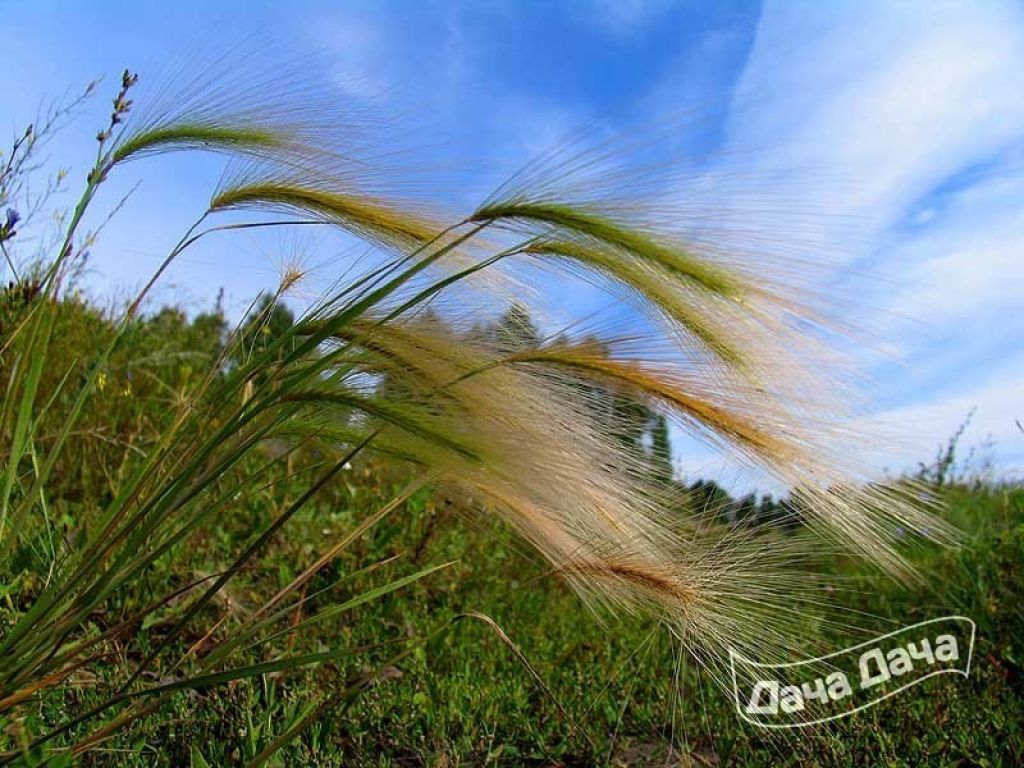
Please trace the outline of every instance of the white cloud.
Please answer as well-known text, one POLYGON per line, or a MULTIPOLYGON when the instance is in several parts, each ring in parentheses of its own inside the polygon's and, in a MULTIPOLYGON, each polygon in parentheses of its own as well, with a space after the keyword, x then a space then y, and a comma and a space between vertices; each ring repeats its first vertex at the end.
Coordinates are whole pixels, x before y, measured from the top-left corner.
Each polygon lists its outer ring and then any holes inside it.
POLYGON ((1003 472, 1020 478, 1024 473, 1024 434, 1017 425, 1018 420, 1024 424, 1024 359, 1015 365, 1001 367, 992 375, 992 380, 960 392, 923 402, 910 404, 878 414, 873 423, 886 427, 888 432, 899 435, 897 443, 879 446, 864 458, 878 469, 902 470, 912 468, 915 462, 932 460, 938 448, 949 440, 970 413, 974 411, 970 424, 960 441, 958 448, 961 458, 970 449, 991 441, 992 457, 1003 472))
MULTIPOLYGON (((924 317, 940 308, 944 317, 958 322, 976 313, 990 314, 1024 306, 1024 168, 1010 166, 991 178, 983 179, 956 193, 918 230, 914 230, 904 247, 895 249, 894 259, 903 264, 907 288, 900 297, 902 311, 910 315, 924 317)), ((1024 318, 1009 316, 1004 321, 1024 323, 1024 318)))
POLYGON ((830 215, 860 215, 884 225, 898 218, 915 199, 949 176, 1014 139, 1024 131, 1024 45, 1024 9, 1013 3, 867 3, 861 4, 776 2, 766 4, 745 74, 737 88, 730 137, 736 149, 762 148, 774 167, 788 168, 802 177, 798 194, 830 215))
POLYGON ((1024 355, 1018 346, 1024 327, 1024 144, 1024 6, 993 1, 984 3, 766 3, 754 44, 736 91, 728 125, 727 156, 743 158, 749 200, 742 191, 733 203, 740 211, 748 204, 756 228, 756 203, 767 195, 792 215, 761 222, 773 238, 784 237, 787 224, 803 238, 803 253, 841 244, 834 252, 841 264, 887 278, 873 283, 857 282, 860 301, 850 323, 884 334, 877 345, 899 349, 906 366, 877 365, 883 391, 900 394, 879 417, 905 438, 870 453, 869 462, 902 470, 930 457, 975 405, 979 408, 966 443, 991 434, 1003 467, 1024 466, 1024 439, 1014 422, 1024 414, 1024 355))

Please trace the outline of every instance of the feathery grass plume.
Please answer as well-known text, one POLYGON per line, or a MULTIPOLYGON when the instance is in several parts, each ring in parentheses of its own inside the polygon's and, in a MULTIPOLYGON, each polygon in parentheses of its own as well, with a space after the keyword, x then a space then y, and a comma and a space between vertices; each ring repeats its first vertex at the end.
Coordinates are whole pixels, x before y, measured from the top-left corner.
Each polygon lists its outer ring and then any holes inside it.
POLYGON ((618 154, 606 144, 591 151, 569 143, 500 187, 470 218, 533 236, 520 251, 564 266, 590 279, 615 297, 627 299, 669 332, 644 330, 647 341, 668 341, 677 348, 674 361, 659 348, 653 361, 642 348, 613 360, 582 359, 567 348, 545 351, 547 364, 582 368, 645 396, 678 416, 684 429, 707 431, 786 485, 809 507, 808 516, 850 546, 899 574, 907 574, 906 563, 896 551, 906 531, 945 542, 955 539, 955 533, 931 517, 912 493, 867 484, 864 473, 836 445, 852 437, 858 399, 848 371, 830 340, 836 336, 807 280, 807 267, 798 260, 786 261, 783 248, 768 249, 765 259, 753 259, 754 247, 730 249, 737 237, 723 239, 730 247, 709 246, 707 233, 729 224, 715 224, 715 210, 687 210, 685 188, 669 162, 631 168, 628 153, 618 154))
POLYGON ((607 375, 579 366, 567 376, 525 350, 510 357, 469 340, 467 334, 436 318, 422 317, 382 324, 368 316, 347 326, 338 343, 364 351, 359 370, 380 376, 382 392, 438 431, 474 447, 472 456, 404 427, 398 420, 367 412, 389 424, 376 441, 376 449, 433 469, 452 496, 486 513, 500 515, 529 542, 595 607, 655 613, 699 654, 720 683, 729 645, 781 660, 792 647, 784 628, 814 586, 806 577, 788 578, 784 569, 806 555, 795 541, 780 538, 769 546, 744 531, 707 527, 696 517, 681 516, 677 501, 665 498, 663 489, 652 483, 640 460, 612 437, 607 418, 601 424, 578 375, 603 381, 607 375))
POLYGON ((594 283, 647 314, 678 339, 681 350, 689 356, 704 354, 718 359, 726 366, 755 377, 778 378, 762 368, 764 340, 788 330, 779 317, 790 314, 811 315, 811 310, 774 283, 770 275, 751 274, 736 258, 678 235, 667 235, 651 224, 653 215, 644 216, 639 202, 630 209, 622 200, 603 205, 589 197, 581 202, 552 201, 549 189, 534 200, 521 192, 510 200, 492 199, 479 208, 470 218, 534 235, 519 252, 549 261, 594 283))
MULTIPOLYGON (((743 356, 736 346, 727 328, 715 327, 713 314, 707 311, 708 302, 715 299, 698 295, 702 293, 735 299, 743 294, 738 281, 728 278, 725 272, 711 265, 703 264, 696 257, 685 259, 690 263, 678 264, 680 253, 655 243, 650 244, 654 257, 646 260, 644 251, 633 248, 625 249, 613 239, 608 246, 579 239, 554 240, 543 238, 523 248, 523 253, 555 258, 565 262, 569 268, 580 267, 583 274, 592 271, 626 287, 632 300, 639 308, 655 308, 657 318, 693 337, 709 351, 729 363, 742 364, 743 356)), ((615 238, 620 241, 639 238, 615 238)))
POLYGON ((565 367, 655 401, 683 415, 693 430, 704 430, 764 461, 782 463, 788 460, 794 449, 788 446, 786 436, 773 430, 774 425, 764 419, 754 420, 743 402, 728 403, 720 390, 713 390, 708 382, 695 373, 668 367, 656 368, 638 361, 617 359, 608 355, 608 343, 586 340, 581 343, 564 342, 534 349, 528 349, 509 355, 507 362, 513 364, 534 364, 565 367))
POLYGON ((689 433, 704 436, 713 447, 733 451, 791 488, 810 522, 819 523, 896 573, 907 574, 906 565, 894 547, 908 530, 948 543, 956 539, 955 531, 934 517, 913 486, 854 485, 849 481, 843 457, 830 448, 831 426, 822 414, 801 411, 799 402, 781 402, 760 388, 750 386, 741 376, 731 381, 709 376, 703 371, 684 368, 658 354, 650 344, 636 339, 605 339, 601 341, 562 342, 535 349, 522 350, 508 356, 505 362, 516 365, 551 366, 578 371, 648 402, 675 417, 689 433))
POLYGON ((445 229, 437 222, 431 221, 423 213, 400 209, 393 203, 375 199, 356 190, 343 191, 321 182, 264 174, 265 169, 249 167, 252 176, 241 170, 238 176, 224 183, 211 200, 209 210, 213 212, 235 209, 264 210, 286 213, 300 213, 340 227, 369 241, 401 249, 413 250, 431 241, 445 229))
MULTIPOLYGON (((726 271, 704 261, 683 249, 668 247, 637 228, 627 227, 600 213, 562 203, 539 201, 513 201, 484 204, 474 212, 470 221, 517 221, 536 222, 555 231, 574 233, 594 242, 614 247, 631 255, 640 261, 658 265, 666 271, 713 294, 731 297, 741 295, 737 280, 726 271)), ((595 258, 603 269, 608 269, 612 260, 598 255, 590 256, 567 243, 545 243, 536 248, 536 252, 550 252, 572 258, 595 258)))
POLYGON ((277 292, 280 296, 291 292, 306 278, 306 273, 300 261, 296 260, 292 260, 281 265, 279 283, 277 292))
POLYGON ((367 137, 376 122, 368 105, 358 103, 310 76, 317 71, 313 55, 284 55, 280 48, 252 40, 224 47, 212 58, 207 50, 187 54, 163 76, 154 75, 134 88, 134 100, 143 102, 138 110, 128 101, 132 114, 124 119, 124 129, 111 141, 110 159, 113 164, 166 152, 193 149, 218 151, 312 167, 325 158, 344 158, 356 166, 364 163, 359 157, 372 146, 367 137))
MULTIPOLYGON (((419 255, 424 246, 437 240, 439 248, 452 223, 423 201, 423 191, 437 195, 440 177, 419 172, 399 133, 367 102, 349 96, 333 82, 319 82, 309 74, 316 71, 314 55, 282 56, 281 48, 248 41, 229 48, 214 60, 202 55, 187 60, 171 78, 150 78, 156 85, 148 101, 144 79, 139 86, 126 71, 126 83, 145 103, 140 112, 124 94, 118 100, 123 104, 104 140, 112 139, 97 178, 102 178, 118 163, 159 153, 195 149, 223 152, 233 158, 212 198, 208 213, 232 211, 267 212, 304 217, 304 223, 335 225, 388 251, 419 255), (113 132, 122 121, 126 124, 116 136, 113 132)), ((446 250, 442 270, 465 268, 472 243, 446 250)), ((492 271, 473 278, 491 289, 510 282, 492 271)))
POLYGON ((219 125, 197 121, 193 123, 184 122, 139 130, 123 137, 114 148, 111 159, 115 164, 133 157, 165 151, 192 149, 220 149, 230 151, 268 152, 288 146, 290 137, 284 129, 279 128, 235 127, 231 125, 219 125))
POLYGON ((395 193, 386 198, 367 192, 357 176, 330 162, 315 170, 290 167, 268 161, 236 162, 227 169, 211 199, 207 212, 267 212, 286 216, 277 223, 293 220, 323 224, 357 237, 370 246, 367 268, 359 272, 350 263, 345 270, 345 280, 337 281, 325 295, 330 298, 310 310, 310 318, 335 314, 338 308, 368 301, 375 305, 389 302, 397 314, 430 300, 443 287, 448 291, 491 302, 529 293, 528 288, 499 266, 500 259, 488 255, 496 246, 484 236, 484 223, 468 227, 466 221, 455 221, 413 197, 395 193), (389 261, 381 262, 379 250, 389 261))

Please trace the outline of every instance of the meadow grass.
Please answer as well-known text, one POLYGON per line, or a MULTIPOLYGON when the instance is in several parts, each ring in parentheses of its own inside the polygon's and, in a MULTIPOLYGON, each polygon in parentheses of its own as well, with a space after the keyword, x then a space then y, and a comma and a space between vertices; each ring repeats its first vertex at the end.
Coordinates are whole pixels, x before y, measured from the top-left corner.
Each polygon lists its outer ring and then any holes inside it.
MULTIPOLYGON (((380 582, 385 568, 396 575, 417 573, 421 562, 459 561, 388 598, 318 622, 315 636, 296 636, 296 649, 311 652, 340 645, 365 649, 319 672, 270 672, 232 685, 176 694, 84 758, 84 764, 165 765, 231 765, 253 758, 268 738, 300 718, 305 707, 334 693, 337 680, 387 661, 404 638, 429 632, 441 617, 481 609, 504 627, 551 691, 546 694, 511 651, 487 627, 470 622, 402 660, 385 666, 377 683, 345 709, 328 710, 277 757, 279 765, 663 765, 669 753, 694 765, 1015 765, 1024 756, 1021 658, 1024 651, 1024 621, 1017 600, 1024 583, 1024 495, 1019 488, 947 488, 948 512, 969 535, 961 552, 937 549, 921 552, 917 561, 927 585, 912 590, 847 561, 836 574, 855 578, 848 606, 905 624, 951 613, 969 615, 979 624, 975 666, 968 681, 946 675, 826 729, 780 739, 741 722, 727 696, 703 678, 670 635, 648 620, 623 620, 609 633, 549 569, 518 547, 512 531, 486 522, 472 527, 423 491, 389 514, 359 546, 309 583, 311 595, 339 576, 357 572, 326 599, 326 593, 305 606, 312 616, 380 582), (386 562, 379 570, 359 573, 359 563, 386 562)), ((328 533, 347 531, 364 511, 394 491, 373 466, 354 471, 337 506, 311 508, 248 571, 226 598, 241 604, 293 580, 297 563, 309 560, 328 533)), ((43 728, 59 721, 66 708, 96 701, 105 679, 116 679, 120 672, 114 660, 37 701, 22 728, 43 728)), ((224 526, 198 549, 190 575, 220 567, 223 548, 246 537, 240 526, 224 526)), ((151 587, 179 582, 179 574, 157 571, 151 587)), ((157 636, 163 626, 154 622, 144 632, 157 636)), ((836 632, 837 646, 849 639, 836 632)))

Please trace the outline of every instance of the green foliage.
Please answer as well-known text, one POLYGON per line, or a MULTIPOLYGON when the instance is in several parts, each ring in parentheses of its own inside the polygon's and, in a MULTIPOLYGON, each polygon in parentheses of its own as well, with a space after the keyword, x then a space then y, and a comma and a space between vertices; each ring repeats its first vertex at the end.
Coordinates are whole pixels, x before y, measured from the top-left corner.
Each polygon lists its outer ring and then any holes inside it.
MULTIPOLYGON (((1024 496, 1019 489, 948 489, 949 512, 970 535, 963 551, 936 550, 922 554, 923 585, 911 590, 847 563, 835 570, 855 597, 850 607, 904 624, 949 613, 963 613, 979 622, 975 666, 968 681, 945 675, 826 729, 781 738, 741 723, 726 695, 699 678, 693 660, 679 657, 680 647, 647 621, 622 620, 607 633, 579 607, 575 595, 516 548, 511 533, 488 524, 478 529, 459 525, 445 505, 422 495, 387 518, 352 552, 308 586, 310 595, 361 562, 379 560, 403 551, 410 557, 425 536, 435 559, 458 555, 461 562, 392 597, 322 621, 314 637, 296 634, 295 653, 344 645, 368 648, 341 664, 318 673, 301 669, 175 696, 104 746, 121 752, 97 752, 83 764, 162 765, 192 764, 231 765, 250 759, 274 736, 364 668, 387 662, 387 644, 434 628, 427 613, 450 614, 472 607, 488 611, 511 635, 556 697, 547 697, 509 650, 485 627, 469 623, 383 670, 380 681, 344 710, 329 710, 280 754, 279 765, 481 764, 487 762, 638 766, 662 763, 670 749, 693 760, 732 765, 859 765, 940 766, 966 762, 994 766, 1016 765, 1024 755, 1022 695, 1024 619, 1015 602, 1024 585, 1024 496), (573 733, 558 704, 582 730, 573 733)), ((352 495, 337 506, 319 505, 297 518, 289 536, 268 549, 232 594, 239 601, 265 583, 280 585, 292 578, 294 565, 315 552, 325 529, 344 531, 360 514, 392 493, 369 466, 349 479, 352 495)), ((39 704, 38 728, 70 702, 87 703, 99 695, 98 683, 84 680, 70 693, 52 694, 39 704)), ((333 599, 320 598, 306 609, 318 613, 379 582, 371 572, 346 583, 333 599)), ((210 558, 231 539, 225 538, 200 545, 210 558)), ((397 573, 414 574, 417 566, 408 561, 397 573)), ((840 648, 848 636, 837 630, 834 641, 840 648)))

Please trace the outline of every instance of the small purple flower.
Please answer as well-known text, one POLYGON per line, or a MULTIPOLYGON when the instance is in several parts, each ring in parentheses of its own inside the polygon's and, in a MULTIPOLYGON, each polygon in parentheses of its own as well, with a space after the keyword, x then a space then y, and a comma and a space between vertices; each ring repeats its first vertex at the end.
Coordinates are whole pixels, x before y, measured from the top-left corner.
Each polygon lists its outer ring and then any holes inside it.
POLYGON ((13 208, 6 209, 6 216, 4 221, 0 226, 0 242, 5 241, 15 236, 16 232, 15 228, 21 217, 19 213, 13 208))

